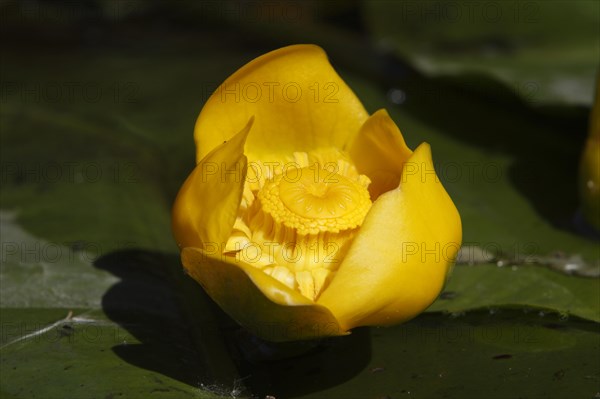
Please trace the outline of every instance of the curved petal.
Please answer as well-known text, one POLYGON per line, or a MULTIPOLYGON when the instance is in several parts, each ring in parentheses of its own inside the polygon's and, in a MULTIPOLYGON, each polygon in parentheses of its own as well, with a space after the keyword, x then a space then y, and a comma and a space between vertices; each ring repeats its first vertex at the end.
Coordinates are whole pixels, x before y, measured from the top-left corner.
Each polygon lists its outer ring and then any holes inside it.
POLYGON ((190 246, 202 248, 209 244, 214 245, 224 245, 233 227, 241 200, 247 171, 247 159, 244 153, 244 144, 254 120, 250 119, 244 128, 230 140, 222 143, 204 158, 195 168, 182 186, 176 198, 172 212, 172 229, 179 248, 190 246))
POLYGON ((314 303, 256 268, 241 262, 232 263, 224 257, 220 258, 198 248, 184 248, 182 252, 182 262, 190 275, 201 284, 210 297, 237 322, 262 339, 279 342, 348 334, 340 326, 329 310, 314 303))
POLYGON ((212 95, 205 104, 196 122, 195 135, 198 162, 219 144, 230 138, 232 133, 241 129, 250 117, 255 116, 254 132, 247 140, 245 153, 251 161, 256 160, 271 162, 281 160, 281 154, 289 155, 300 150, 306 152, 319 147, 332 147, 343 148, 358 131, 369 115, 359 100, 331 66, 324 51, 319 47, 312 45, 293 45, 273 51, 255 59, 230 76, 212 95))
POLYGON ((408 320, 426 309, 436 298, 443 287, 447 273, 453 264, 462 239, 461 221, 457 209, 436 176, 433 167, 429 145, 425 143, 418 147, 404 166, 399 187, 380 196, 374 203, 330 286, 326 288, 317 302, 331 310, 344 329, 367 325, 386 325, 408 320))
POLYGON ((349 147, 349 153, 359 173, 367 175, 370 179, 369 191, 372 199, 377 199, 379 195, 393 189, 398 186, 404 164, 413 153, 407 146, 399 129, 384 108, 376 112, 366 121, 349 147))

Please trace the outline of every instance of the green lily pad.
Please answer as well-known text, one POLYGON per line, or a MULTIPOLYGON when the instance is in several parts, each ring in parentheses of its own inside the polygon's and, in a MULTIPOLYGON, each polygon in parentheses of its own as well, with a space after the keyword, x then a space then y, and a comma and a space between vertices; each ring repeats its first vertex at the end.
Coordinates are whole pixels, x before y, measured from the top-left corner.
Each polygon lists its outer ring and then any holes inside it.
POLYGON ((600 307, 596 306, 600 294, 600 283, 599 279, 589 280, 584 278, 566 275, 534 266, 512 266, 501 268, 495 265, 477 265, 475 266, 457 266, 449 283, 445 288, 446 292, 427 310, 458 313, 473 309, 475 302, 482 308, 488 308, 493 311, 499 307, 522 307, 526 310, 531 307, 541 314, 548 312, 560 312, 564 318, 571 314, 600 323, 600 307), (554 304, 561 303, 560 308, 554 304))
MULTIPOLYGON (((536 105, 552 103, 581 104, 591 104, 600 48, 600 5, 592 0, 538 2, 534 1, 468 2, 447 2, 432 0, 417 2, 416 1, 364 1, 365 21, 375 40, 383 47, 407 59, 421 70, 429 74, 456 75, 483 74, 503 82, 513 93, 536 105)), ((475 82, 471 82, 472 89, 489 90, 475 82)), ((469 80, 462 80, 463 84, 469 84, 469 80)))

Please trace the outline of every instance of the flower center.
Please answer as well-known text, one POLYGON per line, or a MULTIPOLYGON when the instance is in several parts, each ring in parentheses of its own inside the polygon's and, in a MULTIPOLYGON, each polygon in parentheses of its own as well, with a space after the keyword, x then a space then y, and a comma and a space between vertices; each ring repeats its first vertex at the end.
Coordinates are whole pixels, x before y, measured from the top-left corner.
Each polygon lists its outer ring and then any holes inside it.
POLYGON ((288 174, 282 174, 267 182, 258 195, 263 211, 269 214, 275 222, 296 230, 297 234, 317 234, 321 232, 330 232, 334 233, 358 227, 362 222, 371 205, 368 190, 360 184, 334 172, 329 172, 320 168, 302 168, 297 170, 297 176, 292 177, 288 174))
POLYGON ((297 181, 285 179, 280 183, 279 194, 284 205, 292 212, 305 218, 316 219, 329 219, 342 216, 356 208, 370 203, 369 196, 364 187, 336 173, 315 169, 303 168, 299 170, 300 176, 297 181))
POLYGON ((370 196, 367 188, 370 182, 367 177, 359 174, 351 163, 338 152, 326 152, 314 154, 294 153, 297 168, 278 168, 258 184, 253 183, 258 179, 247 179, 246 189, 234 230, 227 244, 227 253, 263 270, 267 274, 310 299, 315 300, 334 276, 350 245, 371 206, 370 196))

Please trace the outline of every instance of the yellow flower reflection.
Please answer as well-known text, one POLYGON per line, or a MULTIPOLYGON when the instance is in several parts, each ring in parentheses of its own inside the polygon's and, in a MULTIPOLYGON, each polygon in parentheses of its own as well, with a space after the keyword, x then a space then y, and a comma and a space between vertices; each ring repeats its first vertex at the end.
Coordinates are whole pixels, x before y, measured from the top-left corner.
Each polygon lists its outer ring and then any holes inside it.
POLYGON ((360 101, 331 67, 323 50, 313 45, 296 45, 280 49, 257 58, 230 76, 208 100, 196 122, 195 135, 198 164, 179 191, 173 210, 173 228, 186 270, 229 315, 260 337, 277 342, 345 334, 356 326, 396 324, 410 319, 426 309, 440 293, 461 243, 461 223, 458 211, 435 175, 429 145, 423 142, 413 153, 406 145, 401 134, 384 109, 369 116, 360 101))

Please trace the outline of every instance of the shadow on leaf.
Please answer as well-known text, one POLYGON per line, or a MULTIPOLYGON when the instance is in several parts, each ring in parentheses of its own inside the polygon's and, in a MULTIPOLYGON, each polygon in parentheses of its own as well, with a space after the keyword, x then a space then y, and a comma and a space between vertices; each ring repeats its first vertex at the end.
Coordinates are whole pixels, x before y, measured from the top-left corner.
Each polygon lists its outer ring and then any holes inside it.
MULTIPOLYGON (((177 292, 173 286, 173 273, 179 271, 179 257, 175 255, 136 250, 115 251, 96 260, 95 266, 108 271, 122 279, 105 293, 102 299, 102 307, 107 316, 134 336, 141 344, 122 344, 112 347, 113 351, 124 360, 137 366, 154 371, 193 386, 199 386, 200 382, 210 377, 202 362, 201 356, 186 328, 187 320, 183 314, 177 292)), ((205 301, 199 289, 199 294, 194 300, 205 301)))
POLYGON ((396 84, 406 92, 406 102, 402 105, 402 109, 436 127, 450 136, 491 154, 509 155, 514 160, 507 171, 492 169, 490 177, 481 172, 482 165, 476 165, 486 181, 491 183, 498 173, 507 175, 514 187, 527 198, 538 214, 555 227, 570 232, 577 232, 574 220, 579 204, 577 183, 579 162, 587 130, 587 108, 579 106, 540 106, 536 101, 535 82, 530 82, 532 86, 525 94, 518 95, 513 89, 489 77, 478 74, 461 74, 463 75, 428 78, 416 75, 396 84))
MULTIPOLYGON (((105 293, 101 304, 106 315, 136 338, 140 344, 122 343, 111 348, 123 360, 138 367, 156 372, 195 387, 208 389, 222 395, 229 395, 240 391, 240 381, 256 395, 274 395, 278 397, 293 397, 330 388, 350 379, 366 367, 370 359, 370 337, 367 329, 358 329, 348 336, 316 341, 273 344, 255 338, 238 325, 217 307, 196 282, 183 273, 178 255, 138 250, 121 250, 103 256, 94 263, 96 267, 110 272, 122 280, 105 293)), ((155 378, 154 382, 169 388, 167 382, 155 378)))

